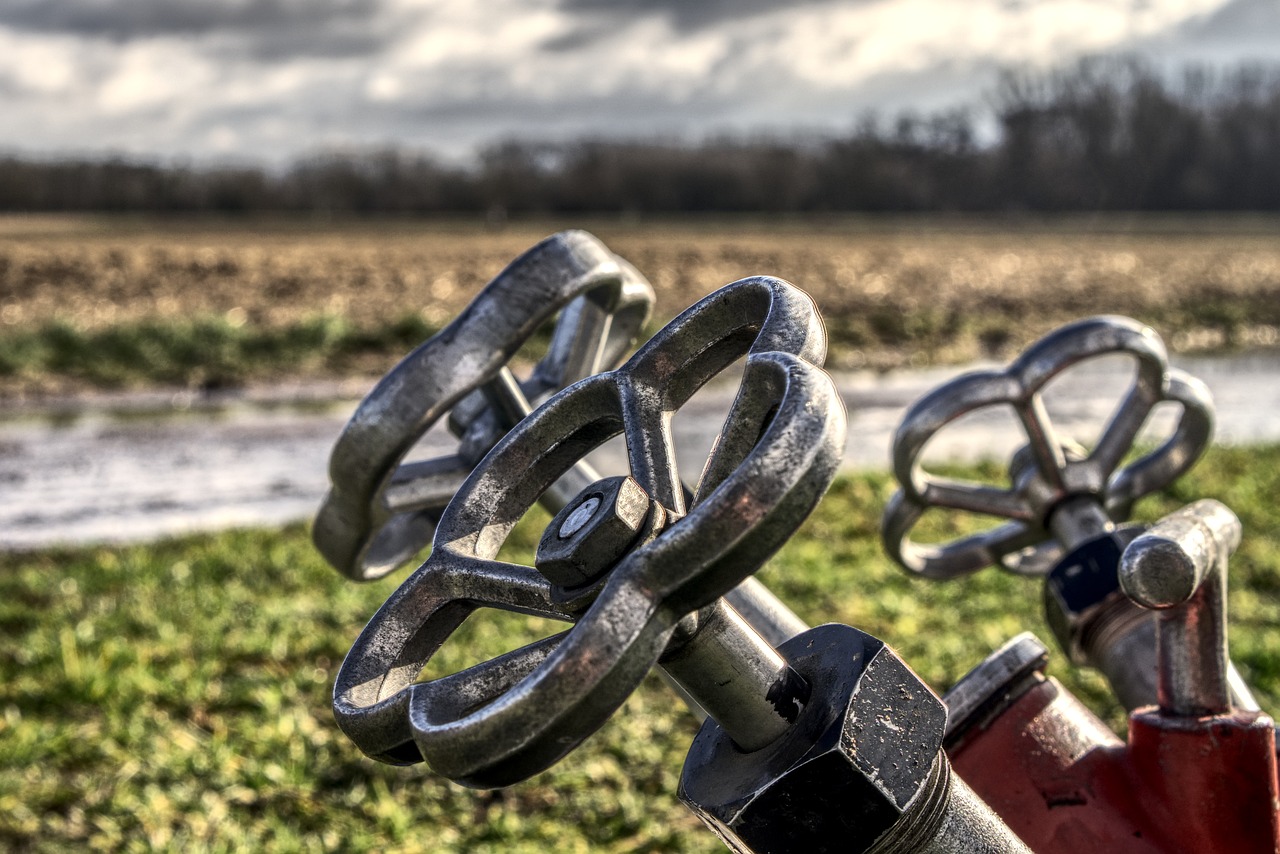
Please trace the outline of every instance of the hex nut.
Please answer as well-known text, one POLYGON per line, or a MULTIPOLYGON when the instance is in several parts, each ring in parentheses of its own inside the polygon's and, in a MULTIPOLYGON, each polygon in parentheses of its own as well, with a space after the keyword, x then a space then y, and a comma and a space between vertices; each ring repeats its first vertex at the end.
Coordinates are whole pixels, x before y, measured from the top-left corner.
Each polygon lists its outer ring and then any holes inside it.
POLYGON ((1116 629, 1129 622, 1130 617, 1140 620, 1146 616, 1139 607, 1131 602, 1120 587, 1119 572, 1120 559, 1126 546, 1145 529, 1141 526, 1124 526, 1109 534, 1084 543, 1060 559, 1044 580, 1043 593, 1046 618, 1061 647, 1075 664, 1089 664, 1091 659, 1089 648, 1097 629, 1105 623, 1116 629))
MULTIPOLYGON (((1060 502, 1070 497, 1058 483, 1047 480, 1039 470, 1032 446, 1028 444, 1021 447, 1013 454, 1009 466, 1009 478, 1014 492, 1024 497, 1039 514, 1038 523, 1042 529, 1047 526, 1049 517, 1060 502)), ((1058 442, 1065 460, 1069 462, 1082 462, 1088 457, 1087 451, 1080 445, 1070 439, 1058 442)))
POLYGON ((624 556, 639 536, 649 515, 651 502, 645 490, 631 476, 617 476, 599 480, 584 490, 556 514, 544 532, 536 552, 535 567, 552 583, 565 588, 575 588, 592 582, 624 556))
POLYGON ((679 796, 732 850, 746 852, 816 851, 863 852, 907 814, 934 796, 946 719, 945 705, 885 643, 854 628, 833 624, 815 628, 783 644, 779 650, 812 686, 811 700, 787 734, 763 749, 743 754, 715 722, 708 720, 693 742, 682 773, 679 796))

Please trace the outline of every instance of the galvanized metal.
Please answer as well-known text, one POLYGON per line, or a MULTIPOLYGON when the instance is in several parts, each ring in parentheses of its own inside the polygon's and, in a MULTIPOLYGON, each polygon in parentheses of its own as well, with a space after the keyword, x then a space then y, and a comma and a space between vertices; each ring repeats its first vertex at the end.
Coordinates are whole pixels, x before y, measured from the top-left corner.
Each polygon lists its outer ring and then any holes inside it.
MULTIPOLYGON (((1121 555, 1133 539, 1143 534, 1143 526, 1129 525, 1080 543, 1058 562, 1044 580, 1043 592, 1046 618, 1060 644, 1073 663, 1095 667, 1105 676, 1117 699, 1129 711, 1158 702, 1156 615, 1135 603, 1122 589, 1119 574, 1121 555)), ((1228 664, 1228 682, 1234 708, 1258 710, 1258 703, 1234 665, 1228 664)))
MULTIPOLYGON (((312 536, 321 552, 338 570, 357 581, 378 578, 405 564, 430 541, 440 514, 476 464, 540 400, 572 382, 620 363, 650 314, 654 292, 642 275, 584 231, 567 231, 551 236, 514 261, 493 280, 454 322, 400 362, 363 401, 335 445, 330 462, 331 487, 318 513, 312 536), (523 383, 504 365, 535 330, 560 310, 547 354, 523 383), (404 463, 403 459, 417 440, 446 414, 449 428, 459 439, 458 453, 441 458, 404 463)), ((801 620, 755 579, 748 579, 726 596, 771 643, 777 644, 807 628, 801 620)), ((539 501, 553 514, 599 474, 581 461, 545 492, 539 501)), ((826 353, 809 339, 777 340, 782 349, 793 343, 804 350, 796 354, 820 365, 826 353)))
MULTIPOLYGON (((1069 500, 1085 498, 1076 508, 1101 507, 1111 521, 1126 519, 1135 500, 1169 483, 1193 465, 1208 444, 1212 431, 1212 399, 1203 383, 1168 367, 1164 345, 1152 329, 1127 318, 1104 315, 1065 326, 1038 341, 1003 370, 970 372, 927 395, 909 409, 895 435, 892 464, 901 488, 891 501, 883 519, 882 535, 888 553, 910 571, 930 578, 953 578, 993 564, 1022 574, 1042 574, 1062 548, 1051 532, 1051 516, 1069 500), (996 405, 1012 407, 1028 437, 1027 461, 1006 489, 960 481, 925 472, 919 458, 931 438, 946 425, 971 412, 996 405), (1111 353, 1127 353, 1136 360, 1135 380, 1102 432, 1095 448, 1081 459, 1073 459, 1048 417, 1040 393, 1051 379, 1081 361, 1111 353), (910 531, 929 506, 958 509, 1011 521, 940 546, 911 542, 910 531), (1175 431, 1158 449, 1127 465, 1121 465, 1153 408, 1161 402, 1177 402, 1182 411, 1175 431)), ((1096 528, 1102 521, 1091 515, 1058 521, 1058 528, 1075 540, 1073 522, 1096 528)))
POLYGON ((437 519, 462 481, 495 440, 529 411, 530 402, 620 362, 649 316, 654 298, 652 288, 641 274, 585 231, 565 231, 547 238, 523 254, 493 279, 453 322, 407 356, 380 381, 359 406, 334 447, 330 462, 331 488, 320 509, 314 528, 315 544, 328 561, 349 578, 365 580, 381 577, 406 562, 430 541, 437 519), (431 426, 461 403, 469 418, 452 426, 462 435, 473 426, 480 435, 464 436, 463 454, 402 466, 402 458, 431 426), (560 315, 548 352, 525 383, 516 382, 506 365, 523 343, 559 311, 560 315))
MULTIPOLYGON (((664 675, 696 714, 717 718, 743 750, 756 750, 782 734, 807 700, 808 686, 749 623, 724 600, 720 599, 681 620, 660 661, 664 675)), ((549 523, 538 547, 535 566, 553 585, 552 597, 571 605, 575 614, 586 610, 598 594, 607 574, 629 551, 643 547, 662 533, 672 517, 659 503, 652 501, 632 477, 616 476, 589 485, 549 523)))
POLYGON ((593 582, 626 554, 641 535, 651 514, 651 500, 633 477, 616 476, 600 480, 589 486, 557 513, 548 526, 537 548, 535 564, 539 571, 553 583, 566 588, 575 588, 593 582))
POLYGON ((810 298, 784 281, 760 277, 731 284, 684 312, 617 370, 591 376, 552 397, 503 438, 466 480, 440 519, 431 556, 380 609, 348 654, 335 685, 334 713, 342 729, 370 756, 394 762, 426 761, 439 773, 470 786, 503 786, 545 769, 594 731, 625 699, 662 654, 683 616, 713 603, 758 568, 792 533, 825 491, 835 473, 844 440, 845 410, 829 377, 814 365, 825 354, 825 335, 810 298), (506 536, 525 511, 587 452, 620 433, 625 435, 632 477, 672 520, 656 539, 624 555, 571 631, 446 678, 415 684, 422 667, 468 614, 481 606, 572 619, 573 609, 556 601, 551 583, 532 568, 499 563, 495 558, 506 536), (675 461, 669 427, 671 416, 707 381, 745 355, 742 386, 688 507, 675 461))
POLYGON ((1187 506, 1165 518, 1125 548, 1118 577, 1125 592, 1139 605, 1159 611, 1157 626, 1158 699, 1161 710, 1167 714, 1194 717, 1224 713, 1232 709, 1228 671, 1226 596, 1228 558, 1241 541, 1241 526, 1238 518, 1222 503, 1207 498, 1187 506))

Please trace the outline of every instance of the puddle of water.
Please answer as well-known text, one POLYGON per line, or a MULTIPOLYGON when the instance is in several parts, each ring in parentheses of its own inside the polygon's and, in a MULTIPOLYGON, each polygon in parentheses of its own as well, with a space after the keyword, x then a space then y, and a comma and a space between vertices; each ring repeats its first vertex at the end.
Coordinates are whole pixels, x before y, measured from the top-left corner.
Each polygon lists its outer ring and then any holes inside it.
MULTIPOLYGON (((357 402, 351 396, 343 400, 305 399, 300 405, 228 400, 211 407, 192 406, 176 411, 161 407, 109 406, 78 413, 69 409, 0 421, 0 549, 31 549, 61 543, 141 541, 165 535, 245 525, 270 525, 312 517, 327 486, 327 462, 333 443, 357 402)), ((1216 442, 1245 443, 1280 440, 1280 351, 1224 357, 1180 358, 1174 363, 1204 380, 1214 393, 1218 413, 1216 442)), ((931 369, 926 371, 840 374, 835 378, 850 411, 845 467, 866 469, 888 467, 891 439, 907 404, 959 373, 959 369, 931 369)), ((1128 364, 1096 359, 1056 382, 1049 402, 1055 425, 1066 435, 1087 435, 1106 420, 1115 404, 1116 378, 1127 378, 1128 364)), ((736 387, 718 382, 699 393, 673 425, 679 466, 687 482, 695 483, 736 387)), ((953 425, 929 447, 930 458, 969 461, 984 458, 1007 459, 1023 437, 1008 424, 977 417, 953 425)), ((592 458, 603 474, 625 471, 625 449, 617 442, 592 458)), ((437 428, 412 456, 450 454, 456 446, 446 432, 437 428)), ((1155 434, 1168 433, 1175 412, 1161 409, 1152 420, 1155 434)))

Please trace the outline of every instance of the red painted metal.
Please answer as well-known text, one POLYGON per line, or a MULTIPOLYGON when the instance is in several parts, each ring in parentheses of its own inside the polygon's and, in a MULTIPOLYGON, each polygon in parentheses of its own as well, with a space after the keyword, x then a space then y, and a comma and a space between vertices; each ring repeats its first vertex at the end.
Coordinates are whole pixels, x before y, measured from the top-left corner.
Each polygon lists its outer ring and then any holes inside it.
POLYGON ((971 727, 948 751, 955 770, 1038 854, 1125 852, 1269 854, 1280 851, 1280 787, 1277 783, 1276 748, 1273 722, 1260 712, 1242 712, 1202 718, 1171 717, 1153 708, 1137 710, 1131 718, 1127 745, 1054 679, 1040 679, 993 718, 971 727))
POLYGON ((1172 717, 1153 708, 1135 711, 1129 722, 1128 766, 1148 794, 1143 803, 1162 826, 1169 827, 1181 850, 1196 852, 1280 852, 1280 799, 1278 795, 1274 721, 1262 712, 1241 712, 1195 718, 1172 717))

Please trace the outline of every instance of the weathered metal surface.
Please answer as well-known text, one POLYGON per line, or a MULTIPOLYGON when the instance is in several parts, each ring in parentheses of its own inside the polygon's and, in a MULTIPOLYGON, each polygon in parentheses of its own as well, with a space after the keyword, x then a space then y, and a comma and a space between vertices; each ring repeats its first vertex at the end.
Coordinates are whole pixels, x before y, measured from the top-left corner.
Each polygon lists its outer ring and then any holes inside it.
POLYGON ((1226 596, 1228 558, 1241 541, 1241 526, 1238 518, 1220 502, 1205 498, 1166 517, 1127 546, 1120 562, 1119 580, 1126 594, 1140 606, 1157 610, 1158 703, 1166 714, 1190 717, 1218 714, 1231 710, 1228 670, 1226 596))
POLYGON ((779 279, 753 278, 730 285, 687 310, 617 370, 589 377, 551 398, 498 443, 464 484, 440 519, 431 556, 380 609, 352 648, 337 678, 334 706, 339 725, 367 754, 390 761, 427 761, 442 775, 475 786, 505 785, 547 768, 600 726, 658 660, 682 617, 709 605, 757 569, 786 540, 823 494, 835 473, 844 439, 845 413, 829 377, 813 365, 825 353, 825 336, 811 299, 779 279), (594 602, 569 632, 444 679, 414 683, 423 666, 468 613, 481 606, 570 618, 570 609, 556 602, 552 585, 533 568, 497 563, 494 559, 504 539, 524 512, 587 452, 620 433, 625 434, 632 477, 672 520, 656 539, 628 553, 611 572, 594 602), (706 381, 745 355, 742 386, 688 507, 676 465, 669 426, 671 415, 706 381))
MULTIPOLYGON (((482 291, 455 321, 404 359, 366 396, 339 437, 330 460, 331 487, 316 518, 312 536, 323 555, 344 574, 361 581, 381 577, 407 561, 429 542, 441 512, 478 461, 541 400, 558 389, 619 363, 647 318, 653 302, 652 288, 636 270, 586 232, 568 231, 549 237, 514 261, 482 291), (525 382, 518 382, 505 364, 527 338, 560 309, 547 354, 525 382), (403 463, 404 456, 446 412, 449 429, 459 438, 456 452, 426 460, 403 463)), ((750 578, 727 596, 770 641, 776 644, 804 630, 804 623, 759 583, 750 578)), ((582 460, 543 493, 540 502, 554 514, 584 486, 599 479, 593 468, 582 460)), ((794 337, 777 339, 778 347, 820 365, 825 355, 825 338, 794 337)))
POLYGON ((766 747, 788 731, 810 701, 811 687, 769 643, 750 627, 748 622, 724 601, 720 601, 698 612, 687 631, 678 631, 660 660, 662 667, 703 711, 721 727, 739 750, 750 752, 766 747))
POLYGON ((330 460, 331 488, 319 511, 314 529, 315 543, 327 560, 347 576, 361 581, 379 577, 400 566, 429 542, 438 516, 475 463, 502 434, 529 411, 531 401, 619 363, 651 313, 653 289, 637 271, 584 231, 567 231, 549 237, 512 262, 447 327, 402 360, 364 399, 337 441, 330 460), (400 462, 423 433, 458 405, 469 415, 453 424, 461 438, 461 454, 403 466, 400 462), (548 352, 525 383, 516 383, 505 364, 556 311, 561 311, 548 352))
POLYGON ((1043 591, 1048 622, 1071 660, 1076 663, 1088 663, 1098 635, 1113 631, 1108 622, 1117 624, 1114 630, 1128 631, 1127 616, 1145 622, 1148 616, 1135 608, 1120 588, 1118 569, 1120 557, 1125 547, 1145 529, 1140 525, 1128 525, 1105 532, 1077 544, 1059 559, 1045 578, 1043 591))
POLYGON ((1042 681, 1042 674, 1048 660, 1048 649, 1032 633, 1024 632, 1004 644, 956 682, 944 697, 947 713, 945 746, 949 749, 971 732, 998 716, 1017 698, 1036 682, 1042 681))
POLYGON ((1153 824, 1170 841, 1165 851, 1193 854, 1235 854, 1242 851, 1269 854, 1280 851, 1280 787, 1277 783, 1275 721, 1264 713, 1233 710, 1224 714, 1190 718, 1167 714, 1162 710, 1147 708, 1134 713, 1130 718, 1127 757, 1134 791, 1142 793, 1142 806, 1153 824))
POLYGON ((1275 723, 1269 716, 1233 705, 1228 657, 1226 598, 1228 561, 1241 539, 1241 522, 1226 506, 1208 498, 1194 503, 1162 519, 1125 549, 1119 572, 1122 588, 1138 605, 1157 610, 1158 708, 1141 708, 1131 716, 1128 758, 1135 775, 1147 789, 1159 819, 1183 850, 1197 852, 1280 851, 1280 785, 1278 781, 1275 723))
POLYGON ((691 747, 681 776, 680 797, 733 850, 741 852, 1007 852, 1028 850, 952 773, 941 748, 946 711, 942 703, 889 647, 877 639, 847 626, 825 625, 785 643, 779 651, 811 687, 810 698, 786 732, 758 750, 744 751, 716 720, 706 722, 691 747))
POLYGON ((1260 712, 1233 705, 1226 640, 1225 587, 1227 558, 1240 540, 1240 522, 1224 505, 1205 499, 1174 513, 1128 543, 1120 562, 1119 583, 1138 606, 1159 609, 1155 662, 1142 657, 1157 676, 1159 705, 1140 708, 1130 716, 1128 745, 1124 745, 1054 680, 1043 678, 1043 648, 1024 635, 998 651, 958 683, 946 700, 955 714, 947 735, 947 749, 957 771, 1037 852, 1191 852, 1280 851, 1280 787, 1277 782, 1274 721, 1260 712))
POLYGON ((999 703, 993 715, 968 718, 967 725, 949 731, 947 752, 958 775, 1038 854, 1064 852, 1128 852, 1148 854, 1181 850, 1168 848, 1162 833, 1152 834, 1142 808, 1143 792, 1134 789, 1120 760, 1124 754, 1124 744, 1093 714, 1055 680, 1037 673, 1037 679, 1019 681, 1020 692, 988 698, 999 703))
POLYGON ((960 377, 925 396, 909 409, 894 438, 893 466, 901 487, 886 511, 881 532, 889 554, 910 571, 931 578, 953 578, 993 564, 1021 573, 1042 574, 1065 545, 1055 542, 1050 517, 1067 501, 1084 498, 1079 511, 1058 524, 1061 532, 1074 530, 1067 522, 1089 513, 1088 506, 1102 507, 1106 519, 1125 520, 1135 500, 1171 482, 1193 464, 1207 445, 1212 432, 1212 403, 1206 387, 1196 379, 1169 369, 1164 345, 1152 329, 1127 318, 1108 316, 1084 320, 1058 329, 1035 344, 1003 370, 974 372, 960 377), (949 423, 975 410, 1004 406, 1013 408, 1028 438, 1027 465, 1019 466, 1006 489, 959 481, 925 472, 918 459, 931 438, 949 423), (1040 393, 1049 381, 1079 362, 1115 352, 1133 355, 1137 367, 1134 383, 1116 409, 1092 451, 1074 460, 1048 418, 1040 393), (1010 521, 989 530, 940 545, 922 545, 909 540, 910 531, 928 507, 954 508, 1010 521), (1127 465, 1120 466, 1155 405, 1167 401, 1179 404, 1183 412, 1173 433, 1158 449, 1127 465), (1042 547, 1036 560, 1029 560, 1025 550, 1042 547))

